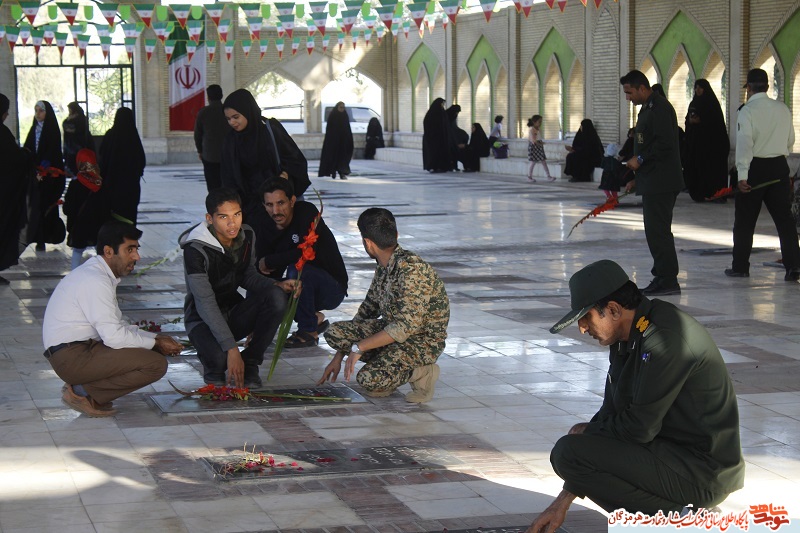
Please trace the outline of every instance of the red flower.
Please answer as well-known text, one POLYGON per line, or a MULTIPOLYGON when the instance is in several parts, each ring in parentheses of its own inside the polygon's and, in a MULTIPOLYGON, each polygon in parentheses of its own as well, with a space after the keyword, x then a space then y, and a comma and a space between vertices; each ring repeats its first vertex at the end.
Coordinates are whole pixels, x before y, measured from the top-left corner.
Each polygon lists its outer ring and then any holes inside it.
POLYGON ((725 198, 734 194, 734 191, 732 187, 727 187, 717 191, 710 197, 705 200, 709 201, 721 198, 725 198))
POLYGON ((208 394, 213 393, 216 387, 213 385, 207 385, 197 390, 198 395, 199 394, 208 394))

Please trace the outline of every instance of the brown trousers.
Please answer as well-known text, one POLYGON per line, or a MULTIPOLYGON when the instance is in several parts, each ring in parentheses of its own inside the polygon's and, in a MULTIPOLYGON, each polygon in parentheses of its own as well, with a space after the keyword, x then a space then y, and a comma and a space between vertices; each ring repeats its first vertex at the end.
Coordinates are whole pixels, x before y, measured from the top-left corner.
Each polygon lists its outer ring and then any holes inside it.
POLYGON ((82 385, 88 393, 97 403, 104 404, 157 381, 166 374, 168 364, 164 356, 152 350, 137 348, 111 349, 101 342, 91 340, 84 343, 75 344, 61 349, 51 356, 48 360, 56 373, 62 380, 71 385, 82 385))

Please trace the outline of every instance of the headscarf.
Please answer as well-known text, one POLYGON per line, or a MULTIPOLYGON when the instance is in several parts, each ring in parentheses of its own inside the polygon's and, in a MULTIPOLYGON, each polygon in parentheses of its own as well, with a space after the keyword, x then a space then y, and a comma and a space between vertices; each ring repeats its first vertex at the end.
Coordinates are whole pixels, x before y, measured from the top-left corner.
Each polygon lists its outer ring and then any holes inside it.
POLYGON ((122 107, 116 111, 113 125, 105 135, 101 148, 100 161, 101 173, 104 177, 117 179, 117 175, 131 173, 138 177, 142 175, 146 164, 144 149, 136 126, 134 112, 130 108, 122 107))
POLYGON ((448 119, 451 123, 457 120, 457 118, 461 110, 461 106, 457 104, 454 104, 447 109, 446 112, 448 119))
POLYGON ((245 89, 238 89, 228 95, 223 104, 223 109, 234 109, 247 120, 247 126, 241 131, 231 130, 235 140, 236 155, 240 165, 249 170, 260 168, 263 164, 270 171, 270 175, 277 177, 280 173, 280 160, 271 131, 265 124, 260 107, 251 93, 245 89), (271 157, 263 151, 268 149, 271 157))
POLYGON ((473 151, 482 157, 488 157, 490 150, 489 141, 483 128, 480 123, 473 123, 472 125, 474 129, 470 137, 469 146, 470 150, 473 151))
POLYGON ((350 123, 350 119, 346 107, 343 111, 339 111, 339 105, 345 106, 343 102, 337 102, 329 114, 326 123, 326 135, 330 132, 331 134, 340 135, 348 135, 352 136, 352 131, 350 123))
POLYGON ((33 116, 31 128, 28 133, 24 146, 32 152, 36 154, 37 163, 47 161, 51 167, 63 169, 63 156, 61 148, 61 131, 53 108, 49 102, 45 101, 37 101, 36 106, 44 109, 46 113, 41 132, 37 150, 35 137, 38 120, 33 116))

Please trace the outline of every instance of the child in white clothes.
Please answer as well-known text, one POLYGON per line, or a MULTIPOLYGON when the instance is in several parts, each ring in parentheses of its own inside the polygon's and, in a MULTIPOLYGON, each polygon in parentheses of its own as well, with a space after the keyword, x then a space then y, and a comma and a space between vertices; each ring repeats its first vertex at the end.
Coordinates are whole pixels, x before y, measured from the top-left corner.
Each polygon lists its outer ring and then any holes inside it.
POLYGON ((541 162, 545 170, 546 175, 549 182, 555 181, 555 178, 551 176, 547 165, 543 142, 539 137, 542 119, 542 115, 534 115, 528 120, 527 124, 529 128, 528 137, 528 158, 529 162, 528 177, 528 182, 537 182, 533 177, 533 171, 537 162, 541 162))

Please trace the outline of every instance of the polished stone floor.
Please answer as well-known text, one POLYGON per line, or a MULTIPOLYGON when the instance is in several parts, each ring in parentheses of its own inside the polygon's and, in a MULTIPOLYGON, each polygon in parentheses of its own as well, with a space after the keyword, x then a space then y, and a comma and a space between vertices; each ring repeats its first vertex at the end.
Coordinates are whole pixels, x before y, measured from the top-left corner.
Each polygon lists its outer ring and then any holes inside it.
MULTIPOLYGON (((554 442, 574 423, 586 420, 599 408, 607 363, 606 352, 574 327, 557 336, 546 331, 569 305, 567 279, 577 268, 604 257, 618 260, 640 285, 649 283, 650 259, 643 236, 640 207, 629 197, 620 208, 584 223, 567 239, 570 227, 604 197, 590 184, 528 184, 524 179, 480 174, 421 174, 417 168, 356 160, 350 180, 314 179, 324 199, 326 220, 337 238, 351 277, 349 296, 340 308, 327 314, 333 320, 351 318, 368 286, 374 266, 362 249, 355 218, 368 206, 386 206, 397 215, 401 243, 433 263, 444 280, 453 306, 448 343, 434 400, 422 406, 405 404, 401 394, 359 405, 275 409, 253 412, 161 414, 148 396, 172 390, 166 379, 185 389, 201 385, 196 360, 189 355, 172 360, 165 380, 117 401, 120 413, 112 419, 89 419, 60 404, 61 384, 42 356, 41 321, 48 296, 69 267, 69 250, 61 245, 39 254, 29 249, 18 266, 2 274, 13 281, 0 289, 0 532, 80 532, 139 531, 182 532, 297 531, 364 532, 434 531, 519 526, 530 522, 561 488, 547 458, 554 442), (201 459, 234 455, 246 445, 270 453, 390 446, 418 446, 442 449, 461 462, 443 469, 280 480, 240 484, 215 481, 201 459)), ((779 258, 777 238, 768 215, 761 215, 750 279, 728 279, 722 273, 730 262, 733 203, 698 205, 682 194, 676 207, 674 231, 680 252, 682 296, 666 297, 705 323, 721 348, 739 396, 742 444, 747 462, 746 486, 723 503, 722 510, 743 511, 750 505, 772 503, 785 506, 793 519, 800 519, 800 337, 800 285, 784 283, 782 269, 763 265, 779 258)), ((143 267, 174 251, 178 234, 202 218, 205 188, 198 165, 147 168, 140 211, 143 267)), ((184 283, 181 258, 124 280, 118 291, 127 318, 165 323, 181 317, 184 283)), ((303 387, 316 382, 329 358, 331 349, 323 345, 286 353, 272 381, 276 388, 303 387)), ((605 532, 605 518, 591 502, 575 502, 563 529, 572 532, 605 532)), ((179 334, 181 323, 168 325, 179 334)))

